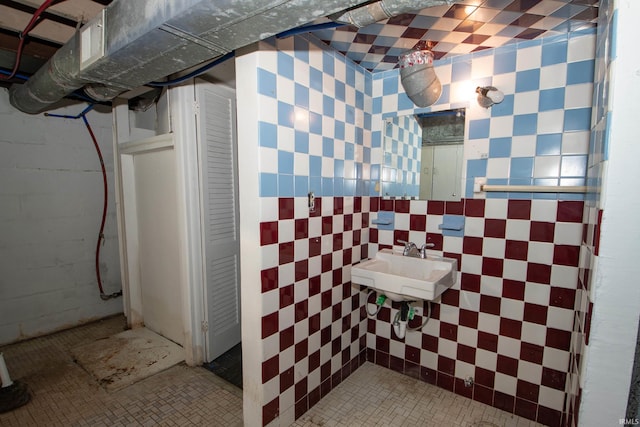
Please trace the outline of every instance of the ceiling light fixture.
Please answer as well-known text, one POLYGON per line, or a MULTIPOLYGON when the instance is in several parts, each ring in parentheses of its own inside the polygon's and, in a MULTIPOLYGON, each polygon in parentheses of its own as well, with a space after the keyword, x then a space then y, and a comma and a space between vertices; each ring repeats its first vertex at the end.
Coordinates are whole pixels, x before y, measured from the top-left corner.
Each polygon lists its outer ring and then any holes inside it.
POLYGON ((442 87, 433 67, 433 54, 430 49, 430 42, 425 42, 426 48, 421 49, 417 46, 413 49, 400 55, 399 60, 401 83, 407 95, 414 104, 419 107, 427 107, 435 103, 439 98, 442 91, 442 87))
POLYGON ((488 108, 495 104, 501 103, 504 99, 504 93, 495 87, 491 86, 484 87, 477 87, 476 90, 477 96, 477 100, 479 105, 484 108, 488 108))

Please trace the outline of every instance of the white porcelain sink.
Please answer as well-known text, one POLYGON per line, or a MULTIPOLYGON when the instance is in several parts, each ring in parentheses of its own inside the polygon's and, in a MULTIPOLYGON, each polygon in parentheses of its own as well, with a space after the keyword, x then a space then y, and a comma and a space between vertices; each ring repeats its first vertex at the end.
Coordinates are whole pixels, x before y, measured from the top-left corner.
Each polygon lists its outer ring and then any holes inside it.
POLYGON ((376 253, 375 258, 360 263, 352 267, 352 283, 369 287, 385 295, 393 301, 434 300, 455 283, 457 275, 457 260, 449 258, 430 256, 426 258, 403 256, 401 252, 397 252, 390 249, 384 249, 376 253))

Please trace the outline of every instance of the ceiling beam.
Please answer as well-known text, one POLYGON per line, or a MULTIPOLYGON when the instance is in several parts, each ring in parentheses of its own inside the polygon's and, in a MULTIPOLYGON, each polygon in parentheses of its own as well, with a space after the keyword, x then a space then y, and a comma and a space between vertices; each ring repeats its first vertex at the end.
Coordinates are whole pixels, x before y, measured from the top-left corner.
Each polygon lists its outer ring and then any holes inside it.
MULTIPOLYGON (((75 28, 46 19, 44 19, 36 24, 29 34, 41 39, 51 41, 60 44, 64 44, 72 37, 75 32, 75 28)), ((6 6, 0 5, 0 28, 20 33, 27 25, 32 15, 6 6)))
MULTIPOLYGON (((29 37, 23 47, 23 54, 37 58, 46 59, 50 58, 57 50, 62 45, 55 43, 41 41, 32 37, 29 37)), ((16 34, 13 34, 7 31, 0 30, 0 50, 6 50, 14 53, 17 51, 19 39, 16 34)))
MULTIPOLYGON (((89 0, 66 0, 55 4, 47 9, 47 13, 55 15, 78 22, 83 24, 87 22, 95 16, 105 7, 104 2, 97 2, 89 0)), ((44 0, 11 0, 14 2, 33 8, 34 11, 43 4, 44 0)), ((106 4, 110 3, 110 0, 107 1, 106 4)))

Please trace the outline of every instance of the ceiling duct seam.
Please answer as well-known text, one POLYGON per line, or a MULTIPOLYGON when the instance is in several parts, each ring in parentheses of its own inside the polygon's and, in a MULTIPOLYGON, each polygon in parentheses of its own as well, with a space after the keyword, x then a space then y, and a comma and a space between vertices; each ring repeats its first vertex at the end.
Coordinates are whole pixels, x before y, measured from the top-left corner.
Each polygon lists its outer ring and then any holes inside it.
POLYGON ((158 28, 159 30, 164 31, 171 34, 197 45, 201 46, 210 50, 219 55, 225 54, 230 52, 231 50, 225 48, 217 44, 188 32, 169 24, 164 24, 158 28))
POLYGON ((413 13, 419 10, 431 7, 454 4, 456 0, 427 0, 420 2, 413 0, 381 0, 379 1, 354 8, 343 13, 333 14, 329 18, 336 22, 351 24, 359 28, 405 13, 413 13))
POLYGON ((258 16, 267 12, 278 8, 287 4, 291 2, 291 0, 281 0, 274 3, 270 3, 264 6, 254 9, 254 13, 245 15, 234 20, 229 21, 228 23, 224 24, 217 29, 220 30, 230 27, 248 19, 258 16))

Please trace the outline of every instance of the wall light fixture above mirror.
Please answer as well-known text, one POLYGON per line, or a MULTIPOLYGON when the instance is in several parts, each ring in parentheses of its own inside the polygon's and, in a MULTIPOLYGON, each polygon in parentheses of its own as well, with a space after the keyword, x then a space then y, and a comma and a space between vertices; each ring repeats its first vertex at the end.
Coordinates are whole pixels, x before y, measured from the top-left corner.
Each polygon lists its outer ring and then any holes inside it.
POLYGON ((465 119, 465 109, 457 109, 437 112, 424 113, 387 118, 383 125, 383 157, 381 186, 382 190, 381 195, 385 198, 396 198, 430 200, 456 201, 460 200, 464 145, 465 119))

